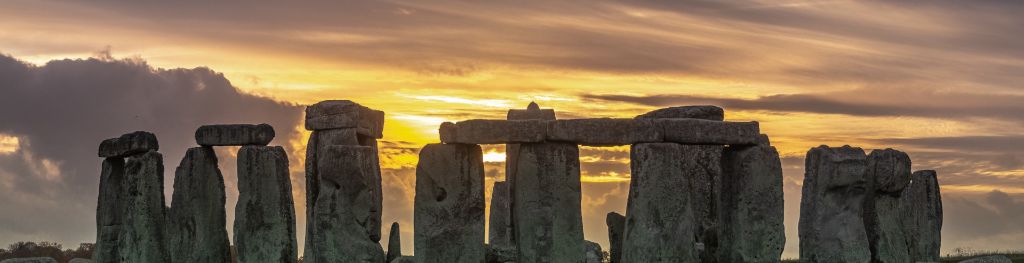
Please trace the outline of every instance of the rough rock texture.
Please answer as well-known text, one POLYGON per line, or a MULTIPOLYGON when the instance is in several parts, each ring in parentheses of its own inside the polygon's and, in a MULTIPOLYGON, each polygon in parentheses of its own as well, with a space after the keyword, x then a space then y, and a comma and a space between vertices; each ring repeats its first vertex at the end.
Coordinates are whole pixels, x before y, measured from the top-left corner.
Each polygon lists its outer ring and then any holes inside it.
POLYGON ((585 240, 585 258, 584 263, 602 263, 603 253, 601 246, 597 243, 585 240))
POLYGON ((412 256, 402 256, 389 263, 418 263, 418 261, 416 261, 416 258, 412 256))
POLYGON ((93 263, 94 261, 92 260, 80 258, 75 258, 70 260, 69 259, 68 263, 93 263))
POLYGON ((360 134, 376 138, 382 138, 383 134, 384 112, 368 108, 348 100, 328 100, 317 103, 306 108, 306 113, 305 128, 308 130, 324 130, 346 128, 355 128, 360 134))
POLYGON ((821 146, 808 151, 805 166, 806 171, 803 184, 799 224, 800 259, 805 261, 814 262, 868 262, 871 258, 867 236, 862 219, 866 185, 865 173, 866 167, 866 157, 862 149, 846 146, 835 148, 821 146))
POLYGON ((622 249, 622 243, 624 234, 626 217, 615 212, 609 212, 606 217, 606 223, 608 228, 610 263, 617 263, 621 261, 622 249))
POLYGON ((238 152, 237 162, 239 198, 235 209, 234 232, 234 240, 239 262, 296 262, 298 256, 295 232, 295 215, 288 166, 287 154, 281 146, 243 146, 238 152))
POLYGON ((188 150, 175 172, 174 185, 171 207, 168 212, 168 249, 171 256, 171 262, 192 263, 208 262, 213 263, 230 262, 230 248, 226 223, 224 179, 218 167, 218 160, 212 148, 208 147, 195 147, 188 150))
POLYGON ((696 204, 693 177, 698 176, 685 165, 698 147, 688 146, 671 143, 644 143, 631 146, 631 176, 630 189, 627 206, 625 233, 622 243, 622 255, 621 262, 698 262, 699 255, 696 247, 698 226, 700 221, 692 204, 696 204))
POLYGON ((220 125, 204 125, 198 128, 195 133, 195 138, 198 145, 205 146, 231 146, 254 145, 266 145, 270 143, 275 136, 274 128, 267 124, 224 124, 220 125))
POLYGON ((58 262, 54 259, 49 257, 35 257, 31 258, 20 258, 8 259, 0 261, 0 263, 56 263, 58 262))
MULTIPOLYGON (((509 246, 515 247, 515 227, 514 220, 515 216, 514 205, 514 182, 517 166, 519 144, 506 144, 505 181, 508 188, 507 198, 509 210, 508 219, 508 235, 510 242, 509 246)), ((536 103, 532 102, 528 105, 526 110, 520 110, 510 109, 507 115, 507 120, 555 120, 556 117, 553 109, 541 109, 536 103)), ((512 259, 516 259, 513 255, 512 259)))
POLYGON ((716 121, 724 121, 724 110, 720 107, 708 105, 696 105, 694 106, 683 106, 664 108, 656 110, 638 116, 635 118, 683 118, 702 119, 716 121))
POLYGON ((383 192, 379 155, 379 151, 376 139, 368 137, 361 137, 360 145, 371 147, 373 154, 369 156, 371 169, 370 182, 372 196, 371 200, 373 204, 371 207, 371 216, 369 220, 368 228, 370 235, 372 241, 379 242, 382 237, 381 231, 382 225, 381 219, 383 210, 383 192))
POLYGON ((658 119, 654 121, 663 129, 664 141, 686 144, 729 145, 748 145, 757 144, 760 136, 759 125, 757 122, 731 122, 713 121, 698 119, 658 119))
POLYGON ((718 145, 682 145, 682 160, 683 173, 690 182, 692 207, 696 224, 697 250, 703 262, 713 262, 717 256, 716 251, 718 244, 717 238, 721 185, 721 159, 724 146, 718 145))
POLYGON ((486 250, 487 250, 485 263, 512 263, 516 262, 517 256, 517 251, 516 247, 512 246, 502 246, 486 245, 486 250))
POLYGON ((101 142, 98 151, 98 157, 126 157, 130 155, 140 154, 150 151, 155 151, 159 150, 159 146, 158 141, 155 135, 151 133, 142 131, 136 131, 136 132, 125 134, 117 138, 108 139, 101 142))
POLYGON ((428 144, 420 151, 419 160, 416 170, 416 186, 414 219, 415 225, 414 252, 419 262, 480 262, 485 259, 484 240, 484 229, 485 225, 484 178, 482 151, 479 145, 459 144, 428 144))
POLYGON ((314 226, 306 245, 305 262, 323 263, 342 262, 381 262, 386 259, 382 246, 372 239, 373 233, 379 233, 380 229, 372 229, 375 203, 374 185, 376 165, 374 164, 376 151, 370 146, 329 145, 319 149, 317 153, 317 195, 313 203, 314 214, 309 219, 314 226))
POLYGON ((455 123, 446 122, 441 124, 439 132, 441 141, 445 143, 476 144, 528 143, 544 141, 547 125, 546 121, 534 120, 468 120, 455 123))
POLYGON ((722 182, 720 200, 721 221, 719 239, 718 262, 779 262, 785 245, 783 186, 783 176, 779 154, 774 147, 763 145, 755 146, 732 146, 724 148, 722 160, 722 182))
POLYGON ((514 186, 514 222, 519 262, 579 262, 584 256, 583 228, 581 214, 581 192, 579 157, 578 145, 561 143, 520 144, 517 154, 518 158, 514 186))
POLYGON ((510 195, 507 182, 494 182, 492 189, 492 194, 490 206, 489 225, 489 232, 488 244, 495 246, 509 246, 514 245, 511 238, 512 234, 510 207, 510 195))
POLYGON ((573 142, 579 144, 590 146, 603 146, 626 145, 647 142, 662 142, 662 130, 658 128, 652 120, 640 119, 628 119, 596 118, 594 119, 574 119, 549 121, 546 138, 549 141, 573 142))
POLYGON ((1003 255, 993 255, 987 256, 972 258, 967 260, 959 261, 961 263, 1012 263, 1013 261, 1007 257, 1003 255))
POLYGON ((527 120, 531 119, 544 120, 555 120, 555 113, 553 109, 541 109, 535 102, 531 102, 526 109, 522 110, 518 109, 510 109, 507 114, 507 120, 527 120))
POLYGON ((908 243, 912 237, 906 237, 903 221, 910 214, 900 208, 900 196, 904 189, 910 183, 911 173, 911 160, 907 154, 893 149, 873 150, 867 157, 867 167, 864 178, 867 182, 863 219, 869 242, 873 262, 912 262, 908 243))
POLYGON ((388 249, 386 254, 386 258, 385 262, 391 262, 397 258, 401 256, 402 252, 401 247, 401 236, 400 227, 398 222, 393 222, 389 232, 388 249))
POLYGON ((127 197, 128 193, 125 189, 125 163, 123 158, 112 157, 103 159, 96 216, 97 230, 97 236, 92 258, 98 262, 117 262, 119 256, 118 241, 123 227, 127 197))
POLYGON ((118 244, 119 259, 114 262, 151 262, 156 263, 169 262, 169 255, 167 254, 165 222, 166 216, 163 181, 163 156, 154 150, 143 154, 129 156, 126 161, 125 168, 124 189, 127 194, 125 198, 125 217, 118 244))
POLYGON ((901 209, 908 214, 903 220, 906 236, 915 238, 910 239, 909 249, 913 260, 921 262, 938 261, 941 243, 941 232, 943 220, 942 202, 936 172, 932 170, 923 170, 912 173, 912 182, 905 189, 901 196, 901 209))

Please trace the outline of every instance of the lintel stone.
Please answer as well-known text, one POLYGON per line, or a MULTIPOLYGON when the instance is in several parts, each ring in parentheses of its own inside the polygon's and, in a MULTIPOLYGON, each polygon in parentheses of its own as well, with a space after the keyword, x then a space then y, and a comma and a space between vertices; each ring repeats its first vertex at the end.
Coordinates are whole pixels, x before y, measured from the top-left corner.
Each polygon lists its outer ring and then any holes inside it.
POLYGON ((154 151, 159 151, 159 145, 156 136, 152 133, 143 131, 138 131, 125 134, 117 138, 113 138, 102 141, 97 152, 99 157, 125 157, 137 154, 145 153, 151 150, 154 151))
POLYGON ((222 124, 218 125, 204 125, 198 128, 195 133, 195 138, 198 145, 205 146, 233 146, 256 145, 266 146, 275 136, 275 132, 272 126, 265 124, 222 124))
POLYGON ((306 108, 305 126, 307 130, 324 130, 346 128, 356 128, 360 134, 373 137, 378 139, 383 137, 382 131, 383 129, 384 111, 374 110, 348 100, 328 100, 317 103, 306 108))

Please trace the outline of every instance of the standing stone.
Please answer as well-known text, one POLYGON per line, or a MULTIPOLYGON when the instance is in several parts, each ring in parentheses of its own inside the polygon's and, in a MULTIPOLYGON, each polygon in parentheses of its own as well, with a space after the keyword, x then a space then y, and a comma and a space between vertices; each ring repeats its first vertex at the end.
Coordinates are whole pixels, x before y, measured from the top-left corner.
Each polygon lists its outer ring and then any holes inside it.
POLYGON ((125 217, 117 248, 120 257, 114 262, 146 262, 158 263, 169 262, 169 256, 166 250, 166 232, 164 225, 166 215, 163 182, 163 159, 161 153, 150 151, 145 153, 128 157, 125 166, 125 190, 127 194, 125 198, 125 217))
POLYGON ((579 262, 584 256, 583 228, 581 214, 581 191, 579 157, 578 145, 561 143, 530 143, 521 144, 516 154, 518 158, 514 184, 513 203, 515 234, 518 247, 518 262, 579 262))
POLYGON ((482 151, 479 145, 458 144, 428 144, 421 150, 416 171, 416 186, 414 220, 415 228, 414 247, 417 260, 422 263, 437 262, 481 262, 485 259, 484 240, 484 174, 482 156, 482 151))
POLYGON ((382 138, 383 134, 384 115, 383 111, 374 110, 348 100, 326 100, 307 107, 305 113, 305 128, 308 130, 318 130, 345 129, 350 128, 354 129, 361 135, 377 138, 382 138))
POLYGON ((113 138, 102 141, 99 147, 98 152, 99 157, 121 157, 121 158, 133 155, 145 153, 149 151, 155 151, 159 150, 159 144, 155 135, 151 133, 143 131, 137 131, 131 133, 125 134, 117 138, 113 138))
POLYGON ((631 146, 631 175, 630 190, 627 205, 625 232, 622 243, 622 262, 699 262, 697 246, 700 217, 696 216, 695 200, 694 177, 698 176, 693 169, 686 169, 694 164, 688 164, 701 150, 701 146, 689 146, 671 143, 644 143, 631 146))
POLYGON ((254 145, 268 145, 275 136, 275 132, 272 126, 265 124, 251 125, 253 124, 222 124, 220 125, 204 125, 198 128, 195 133, 195 138, 198 145, 205 146, 231 146, 254 145))
POLYGON ((870 249, 862 218, 866 184, 865 174, 866 166, 866 157, 862 149, 848 146, 833 148, 824 145, 808 151, 805 166, 806 171, 803 183, 799 224, 800 259, 809 262, 870 262, 870 249))
POLYGON ((724 110, 720 107, 708 105, 697 105, 695 106, 682 106, 665 108, 656 110, 638 116, 635 118, 654 118, 658 119, 665 118, 685 118, 702 119, 716 121, 724 121, 724 110))
POLYGON ((95 261, 91 260, 82 258, 75 258, 70 260, 69 259, 68 263, 92 263, 95 261))
POLYGON ((58 262, 54 259, 49 257, 35 257, 31 258, 16 258, 8 259, 0 261, 0 263, 56 263, 58 262))
POLYGON ((489 226, 489 236, 488 243, 492 246, 509 246, 513 245, 511 238, 512 234, 509 195, 509 190, 507 182, 495 182, 492 189, 492 196, 490 205, 489 226))
POLYGON ((913 173, 910 185, 906 187, 901 197, 901 209, 909 214, 904 221, 904 228, 908 237, 917 237, 910 239, 909 250, 914 261, 921 262, 934 262, 939 260, 941 241, 941 233, 943 218, 942 202, 936 172, 932 170, 921 170, 913 173))
POLYGON ((369 219, 368 229, 372 240, 376 242, 380 241, 382 237, 381 231, 382 225, 381 219, 383 210, 383 192, 382 181, 377 140, 371 137, 360 136, 360 145, 372 147, 371 148, 374 154, 370 155, 371 176, 370 180, 373 206, 371 206, 371 216, 369 219))
POLYGON ((691 199, 696 226, 697 250, 702 262, 713 262, 717 257, 718 237, 717 237, 721 187, 722 183, 721 161, 723 146, 719 145, 683 145, 682 163, 683 173, 690 181, 692 195, 691 199))
MULTIPOLYGON (((515 184, 514 182, 518 161, 519 144, 506 144, 505 181, 508 187, 507 196, 509 210, 508 219, 510 245, 514 247, 516 243, 515 240, 515 219, 514 202, 515 184)), ((556 116, 553 109, 542 109, 535 102, 531 102, 525 110, 510 109, 507 114, 507 120, 555 120, 556 116)))
POLYGON ((118 262, 119 257, 118 242, 123 227, 125 212, 125 204, 128 192, 125 191, 124 174, 125 163, 123 158, 115 157, 111 157, 103 159, 96 216, 97 230, 97 237, 93 255, 93 259, 97 262, 103 263, 118 262))
POLYGON ((220 263, 230 261, 230 248, 226 225, 224 179, 218 167, 218 160, 212 148, 208 147, 197 147, 189 149, 176 170, 174 181, 174 190, 170 209, 168 213, 168 244, 172 262, 189 263, 199 263, 203 262, 220 263))
POLYGON ((903 222, 909 214, 899 207, 900 203, 900 196, 906 186, 910 183, 911 173, 911 160, 907 154, 893 149, 873 150, 867 158, 867 169, 864 175, 867 183, 864 207, 864 224, 868 238, 873 262, 912 262, 908 243, 913 237, 906 237, 903 222))
POLYGON ((388 244, 388 248, 385 262, 391 262, 397 258, 400 257, 402 253, 401 248, 401 242, 400 238, 401 236, 399 222, 393 222, 389 234, 388 244))
POLYGON ((606 223, 608 228, 610 260, 611 263, 617 263, 621 262, 622 248, 622 243, 624 234, 626 217, 615 212, 609 212, 606 217, 606 223))
POLYGON ((783 188, 781 161, 778 153, 774 147, 765 145, 755 146, 731 146, 724 149, 722 160, 723 174, 721 196, 721 216, 719 242, 719 262, 779 262, 785 243, 783 188))
POLYGON ((603 253, 601 246, 597 243, 585 240, 585 252, 584 250, 585 255, 584 262, 587 263, 602 263, 603 253))
POLYGON ((315 211, 310 220, 314 226, 307 244, 306 262, 327 263, 368 262, 381 262, 385 260, 385 254, 380 244, 371 238, 372 232, 381 230, 369 229, 372 222, 374 202, 374 156, 375 152, 371 146, 329 145, 319 149, 317 153, 317 169, 318 173, 317 196, 313 202, 315 211))
POLYGON ((239 150, 237 158, 239 198, 235 209, 234 234, 235 246, 239 262, 247 263, 264 262, 295 263, 298 257, 295 233, 295 219, 287 155, 281 146, 244 146, 239 150))

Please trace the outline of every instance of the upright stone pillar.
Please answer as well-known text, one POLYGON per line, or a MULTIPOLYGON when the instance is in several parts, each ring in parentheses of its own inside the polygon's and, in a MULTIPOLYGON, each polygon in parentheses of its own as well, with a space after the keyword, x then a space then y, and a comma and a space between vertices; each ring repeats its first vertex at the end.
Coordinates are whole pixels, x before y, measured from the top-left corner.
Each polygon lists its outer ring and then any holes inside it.
POLYGON ((642 143, 631 146, 631 178, 625 223, 625 233, 622 243, 622 262, 699 262, 699 256, 696 246, 698 238, 697 232, 700 218, 695 215, 695 178, 701 172, 689 168, 696 167, 692 161, 702 151, 701 146, 691 146, 672 143, 642 143))
MULTIPOLYGON (((508 189, 507 193, 509 202, 508 211, 509 218, 515 218, 514 205, 514 197, 515 177, 518 164, 518 160, 519 144, 506 144, 506 160, 505 164, 506 170, 505 175, 505 179, 508 189)), ((514 109, 510 109, 507 114, 507 120, 555 120, 556 117, 553 109, 542 109, 535 102, 531 102, 525 110, 514 109)), ((510 233, 514 233, 515 229, 515 221, 510 219, 509 223, 510 233)), ((516 246, 516 237, 514 234, 510 236, 510 246, 516 246)))
POLYGON ((625 227, 625 216, 622 215, 615 212, 609 212, 606 217, 606 223, 608 228, 610 263, 617 263, 621 262, 622 248, 622 244, 625 227))
POLYGON ((941 195, 936 173, 933 169, 913 172, 911 184, 906 188, 901 196, 901 209, 909 214, 904 220, 904 228, 908 237, 917 237, 910 239, 909 249, 913 260, 917 262, 938 262, 941 243, 941 233, 943 218, 941 195))
POLYGON ((298 257, 295 230, 295 218, 287 155, 281 146, 254 146, 250 145, 241 147, 238 153, 238 177, 239 199, 235 208, 234 240, 239 262, 251 263, 262 262, 295 263, 298 257))
POLYGON ((126 212, 125 205, 127 191, 124 190, 125 186, 124 159, 119 157, 108 157, 103 160, 100 181, 98 204, 96 216, 97 228, 97 237, 93 256, 93 260, 98 263, 105 263, 118 262, 119 258, 118 240, 123 229, 124 217, 126 212))
POLYGON ((367 146, 331 145, 318 149, 317 169, 318 173, 317 196, 313 203, 314 214, 309 218, 314 227, 309 234, 310 238, 306 246, 308 251, 315 251, 311 254, 306 254, 305 260, 318 263, 381 262, 385 260, 385 254, 380 244, 371 238, 371 228, 374 204, 374 174, 375 166, 373 162, 375 153, 373 149, 367 146))
POLYGON ((866 185, 865 173, 866 167, 866 157, 862 149, 848 146, 836 148, 822 146, 808 150, 805 167, 806 171, 803 184, 799 225, 800 259, 807 262, 869 262, 871 258, 868 240, 862 219, 866 185))
POLYGON ((163 159, 160 153, 153 151, 128 157, 125 166, 125 191, 127 191, 124 224, 119 240, 118 246, 119 258, 116 262, 152 262, 156 263, 169 262, 169 256, 167 252, 165 222, 166 215, 163 182, 163 159))
POLYGON ((867 158, 867 169, 865 175, 867 183, 864 207, 864 223, 868 238, 873 262, 913 262, 911 256, 908 242, 915 237, 906 237, 903 221, 909 214, 899 207, 900 203, 900 195, 911 180, 911 160, 907 154, 893 149, 873 150, 867 158))
POLYGON ((580 262, 584 257, 584 244, 581 211, 581 191, 579 159, 579 151, 577 145, 564 143, 531 143, 519 145, 518 152, 512 153, 518 155, 513 189, 514 193, 513 205, 516 242, 518 246, 518 262, 580 262))
POLYGON ((421 150, 416 171, 416 188, 414 217, 415 243, 415 256, 420 263, 443 262, 483 262, 485 257, 484 238, 484 174, 482 156, 482 151, 479 145, 460 144, 428 144, 421 150))
POLYGON ((721 206, 719 262, 779 262, 785 245, 783 187, 781 161, 778 153, 775 148, 766 144, 751 146, 732 146, 724 148, 722 160, 723 174, 721 196, 721 206))
POLYGON ((224 179, 218 167, 218 160, 212 148, 208 147, 196 147, 189 149, 176 170, 174 181, 174 191, 168 217, 168 244, 172 262, 189 263, 199 263, 204 262, 215 263, 230 262, 230 246, 226 226, 224 179))
POLYGON ((389 231, 388 248, 386 252, 386 258, 385 262, 389 263, 402 256, 401 243, 401 237, 400 226, 398 222, 393 222, 389 231))
POLYGON ((495 182, 492 188, 492 196, 490 204, 489 229, 489 244, 493 247, 497 246, 506 247, 513 246, 512 239, 512 234, 510 208, 509 184, 506 182, 495 182))

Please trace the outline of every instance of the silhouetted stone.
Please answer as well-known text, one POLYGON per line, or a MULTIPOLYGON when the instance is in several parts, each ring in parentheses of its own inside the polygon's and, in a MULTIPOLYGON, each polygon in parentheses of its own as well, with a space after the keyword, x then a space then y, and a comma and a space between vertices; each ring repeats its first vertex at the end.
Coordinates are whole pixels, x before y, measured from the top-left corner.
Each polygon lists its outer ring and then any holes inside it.
POLYGON ((348 100, 328 100, 317 103, 306 108, 305 124, 306 130, 324 130, 346 128, 355 128, 360 134, 376 138, 382 138, 383 134, 384 112, 368 108, 348 100))
POLYGON ((391 262, 402 255, 401 244, 401 236, 400 227, 398 222, 393 222, 389 232, 388 247, 386 254, 386 258, 385 262, 391 262))
POLYGON ((270 143, 275 136, 275 132, 272 126, 265 124, 223 124, 219 125, 203 125, 196 130, 195 137, 197 144, 204 146, 232 146, 255 145, 266 145, 270 143))
POLYGON ((128 195, 125 182, 125 163, 123 158, 115 157, 104 158, 102 165, 96 215, 97 231, 97 237, 92 258, 99 262, 118 262, 119 256, 118 242, 123 226, 128 195))
POLYGON ((658 119, 665 118, 683 118, 702 119, 716 121, 724 121, 724 111, 721 107, 706 105, 697 105, 695 106, 683 106, 664 108, 656 110, 638 116, 635 118, 654 118, 658 119))
POLYGON ((234 240, 239 262, 295 262, 298 256, 295 232, 295 219, 287 155, 281 146, 244 146, 239 150, 237 162, 239 198, 235 209, 234 240))
POLYGON ((906 236, 911 237, 909 247, 913 261, 921 262, 933 262, 939 259, 941 243, 941 232, 943 220, 943 213, 940 189, 935 170, 922 170, 912 173, 912 182, 905 189, 901 196, 901 210, 905 211, 907 216, 903 219, 906 236))
POLYGON ((759 144, 755 146, 732 146, 724 148, 722 160, 723 174, 720 198, 721 220, 719 230, 719 262, 779 262, 785 245, 785 239, 783 189, 783 176, 779 154, 774 147, 759 144))
POLYGON ((480 262, 485 259, 484 242, 484 174, 482 156, 482 151, 479 145, 458 144, 428 144, 420 151, 419 160, 416 170, 416 190, 414 211, 415 233, 415 254, 419 262, 480 262))
POLYGON ((418 263, 418 261, 416 261, 416 258, 412 256, 404 256, 400 257, 389 263, 418 263))
POLYGON ((961 263, 1012 263, 1013 261, 1007 257, 1003 255, 991 255, 989 256, 985 256, 973 258, 967 260, 959 261, 961 263))
POLYGON ((700 146, 689 146, 671 143, 642 143, 631 146, 631 180, 627 207, 625 233, 623 238, 621 262, 698 262, 698 252, 696 248, 698 226, 701 221, 692 204, 701 203, 694 199, 695 195, 694 178, 698 176, 692 169, 687 168, 698 164, 694 163, 687 164, 699 155, 700 146))
POLYGON ((519 145, 518 154, 517 170, 514 183, 514 210, 515 240, 518 246, 518 262, 580 262, 584 257, 583 229, 581 214, 581 191, 578 145, 562 143, 530 143, 519 145))
POLYGON ((509 246, 514 245, 511 238, 512 234, 511 222, 510 205, 509 201, 510 197, 509 188, 507 182, 494 182, 492 189, 492 194, 490 206, 489 225, 489 236, 488 243, 493 246, 509 246))
POLYGON ((622 244, 625 227, 625 216, 622 215, 615 212, 609 212, 606 217, 606 223, 608 228, 610 263, 616 263, 621 262, 622 248, 622 244))
POLYGON ((49 257, 35 257, 31 258, 18 258, 8 259, 0 261, 0 263, 56 263, 58 262, 54 259, 49 257))
POLYGON ((124 224, 118 240, 118 247, 119 259, 115 262, 147 262, 158 263, 169 262, 169 256, 166 250, 166 231, 164 225, 166 217, 166 209, 164 199, 163 174, 164 170, 161 153, 150 151, 143 154, 134 155, 127 158, 125 166, 124 190, 126 191, 124 224))
POLYGON ((151 133, 142 131, 136 131, 136 132, 125 134, 117 138, 108 139, 101 142, 98 151, 98 157, 126 157, 130 155, 145 153, 149 151, 155 151, 159 150, 159 146, 158 141, 155 135, 151 133))
POLYGON ((519 109, 510 109, 507 114, 507 120, 555 120, 555 113, 553 109, 541 109, 535 102, 531 102, 527 107, 528 108, 523 110, 519 109))
MULTIPOLYGON (((508 190, 507 200, 508 204, 508 234, 509 244, 513 249, 515 245, 515 225, 514 223, 515 213, 514 209, 515 177, 518 161, 519 144, 506 144, 505 180, 508 190)), ((535 102, 531 102, 525 110, 510 109, 507 115, 507 120, 555 120, 556 117, 553 109, 541 109, 535 102)), ((512 255, 513 262, 516 255, 512 255)))
POLYGON ((197 147, 189 149, 176 170, 174 181, 174 190, 170 209, 168 213, 168 243, 171 262, 192 263, 199 263, 203 262, 218 263, 230 261, 230 248, 226 225, 224 179, 218 167, 218 160, 212 148, 208 147, 197 147))
POLYGON ((547 122, 536 120, 467 120, 454 123, 446 122, 441 124, 439 132, 441 141, 445 143, 476 144, 526 143, 537 142, 544 141, 547 127, 547 122))
POLYGON ((372 196, 371 200, 373 204, 371 207, 371 216, 369 219, 368 227, 371 239, 375 242, 379 242, 382 237, 381 233, 382 223, 381 219, 383 210, 383 194, 382 181, 377 141, 371 137, 360 137, 360 145, 371 147, 373 154, 369 156, 370 158, 371 173, 370 183, 372 196))
POLYGON ((713 121, 698 119, 658 119, 654 122, 662 128, 665 142, 673 142, 685 144, 729 145, 750 145, 757 144, 760 136, 759 125, 757 122, 731 122, 713 121))
POLYGON ((602 263, 603 253, 601 246, 597 243, 585 240, 585 258, 584 263, 602 263))
POLYGON ((911 161, 908 155, 902 152, 890 149, 872 151, 867 158, 867 168, 865 174, 865 179, 867 183, 864 205, 864 224, 870 246, 873 262, 912 262, 908 243, 913 237, 906 236, 903 222, 908 215, 900 206, 900 196, 906 186, 910 183, 911 173, 911 161))
POLYGON ((865 171, 866 167, 866 157, 862 149, 846 146, 835 148, 821 146, 808 151, 805 166, 806 170, 802 192, 799 227, 800 258, 805 261, 814 262, 868 262, 871 258, 867 236, 862 219, 866 185, 865 171))
POLYGON ((488 244, 486 247, 486 258, 485 262, 490 263, 515 263, 517 258, 517 250, 515 246, 507 246, 497 245, 497 246, 488 244))
POLYGON ((328 145, 319 149, 317 153, 317 197, 314 202, 314 213, 309 221, 313 223, 313 230, 308 232, 309 238, 306 245, 305 261, 314 263, 355 262, 381 262, 386 259, 382 246, 372 239, 373 233, 379 233, 380 229, 371 229, 374 213, 374 196, 375 150, 370 146, 328 145))
POLYGON ((644 119, 625 119, 597 118, 595 119, 574 119, 550 121, 547 131, 546 140, 551 141, 573 142, 579 144, 591 146, 603 146, 626 145, 647 142, 662 142, 662 130, 658 128, 653 121, 644 119))
POLYGON ((92 260, 80 258, 75 258, 70 260, 69 259, 68 263, 93 263, 94 261, 92 260))

